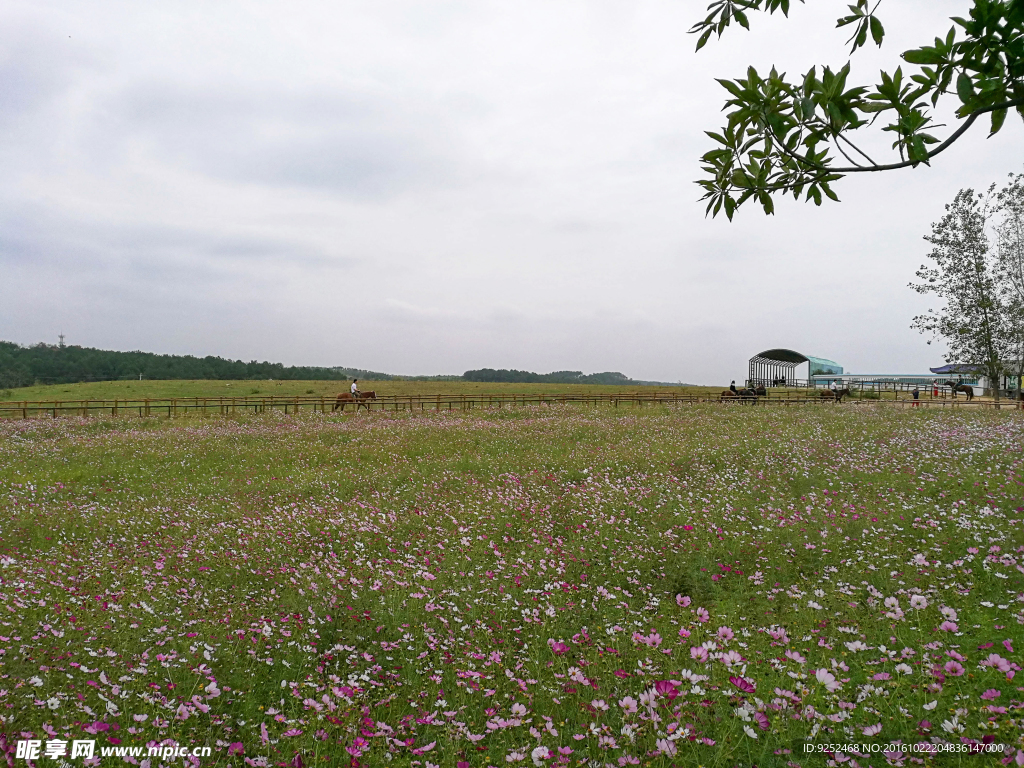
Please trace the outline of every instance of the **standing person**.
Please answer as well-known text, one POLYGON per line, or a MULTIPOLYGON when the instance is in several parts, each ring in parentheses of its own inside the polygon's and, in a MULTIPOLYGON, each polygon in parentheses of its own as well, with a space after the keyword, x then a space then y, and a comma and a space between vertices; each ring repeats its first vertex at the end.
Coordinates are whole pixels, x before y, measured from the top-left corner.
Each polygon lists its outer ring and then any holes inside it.
POLYGON ((933 381, 933 389, 932 394, 933 398, 937 398, 938 396, 938 385, 937 381, 933 381))
POLYGON ((915 384, 912 394, 914 400, 913 405, 915 407, 919 406, 919 397, 920 393, 918 385, 915 384))

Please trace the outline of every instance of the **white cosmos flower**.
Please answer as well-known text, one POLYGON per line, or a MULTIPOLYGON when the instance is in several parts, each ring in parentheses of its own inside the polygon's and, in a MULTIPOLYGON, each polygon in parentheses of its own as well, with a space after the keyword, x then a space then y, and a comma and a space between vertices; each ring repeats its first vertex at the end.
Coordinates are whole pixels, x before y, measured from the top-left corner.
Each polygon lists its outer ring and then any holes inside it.
POLYGON ((929 703, 924 705, 923 704, 923 709, 928 710, 933 710, 936 708, 937 704, 937 700, 934 700, 929 703))
POLYGON ((913 595, 910 600, 910 604, 912 608, 920 610, 925 608, 928 606, 928 602, 926 598, 920 595, 913 595))
POLYGON ((750 725, 745 725, 743 729, 746 735, 752 739, 757 740, 759 735, 755 732, 750 725))
POLYGON ((48 707, 52 710, 56 710, 60 705, 60 701, 55 697, 51 697, 46 702, 48 707))

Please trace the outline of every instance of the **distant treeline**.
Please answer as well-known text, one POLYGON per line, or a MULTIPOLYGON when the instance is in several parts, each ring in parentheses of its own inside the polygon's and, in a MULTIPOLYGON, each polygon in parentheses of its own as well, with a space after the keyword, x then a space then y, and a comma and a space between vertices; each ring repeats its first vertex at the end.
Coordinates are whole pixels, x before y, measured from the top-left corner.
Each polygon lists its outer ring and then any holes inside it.
POLYGON ((60 346, 41 344, 25 347, 9 342, 0 342, 0 388, 27 386, 37 383, 54 384, 130 379, 208 379, 242 380, 247 379, 329 379, 340 380, 350 376, 346 372, 322 367, 287 367, 279 363, 234 361, 214 356, 201 357, 153 354, 139 351, 129 352, 112 351, 76 346, 60 346))
POLYGON ((159 380, 342 380, 354 378, 367 380, 460 381, 496 383, 531 383, 641 385, 659 383, 635 381, 618 372, 605 372, 586 375, 579 371, 559 371, 545 374, 507 369, 483 369, 467 371, 461 376, 404 376, 344 367, 285 366, 279 363, 233 360, 213 356, 163 355, 138 351, 124 352, 74 346, 39 344, 27 346, 0 340, 0 389, 46 384, 59 384, 136 379, 159 380))
POLYGON ((604 372, 585 375, 579 371, 560 371, 544 374, 517 370, 485 368, 467 371, 462 376, 463 380, 472 382, 505 383, 547 383, 570 384, 603 384, 618 385, 639 384, 619 372, 604 372))

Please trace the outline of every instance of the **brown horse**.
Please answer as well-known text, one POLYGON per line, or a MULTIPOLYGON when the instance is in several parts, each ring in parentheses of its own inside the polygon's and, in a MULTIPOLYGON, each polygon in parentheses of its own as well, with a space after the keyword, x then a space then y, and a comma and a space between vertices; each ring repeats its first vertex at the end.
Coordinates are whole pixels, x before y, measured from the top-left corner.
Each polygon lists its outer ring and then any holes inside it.
POLYGON ((837 403, 841 403, 843 397, 852 395, 848 387, 842 389, 834 390, 828 389, 822 390, 819 395, 821 399, 834 399, 837 403))
POLYGON ((953 399, 956 399, 957 392, 961 392, 967 395, 968 403, 974 398, 974 390, 972 386, 958 383, 951 381, 947 381, 945 384, 951 388, 953 399))
POLYGON ((355 404, 357 411, 361 405, 369 411, 369 406, 366 400, 375 400, 376 396, 375 391, 368 391, 366 392, 361 392, 355 395, 349 392, 345 392, 338 394, 336 401, 332 409, 332 412, 340 408, 344 412, 346 404, 355 404))

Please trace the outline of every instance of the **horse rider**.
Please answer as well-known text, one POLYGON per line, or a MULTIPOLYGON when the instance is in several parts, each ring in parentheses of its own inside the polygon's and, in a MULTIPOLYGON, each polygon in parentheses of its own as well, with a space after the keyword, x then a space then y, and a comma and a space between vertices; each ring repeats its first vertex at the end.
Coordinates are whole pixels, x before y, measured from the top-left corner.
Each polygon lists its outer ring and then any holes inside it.
POLYGON ((731 383, 729 388, 732 393, 736 394, 737 392, 736 384, 734 379, 731 383))
POLYGON ((833 393, 834 394, 836 393, 838 388, 836 380, 832 380, 830 384, 830 389, 833 393))
POLYGON ((351 395, 354 399, 359 397, 360 393, 357 384, 358 380, 354 378, 351 385, 350 390, 351 395))

